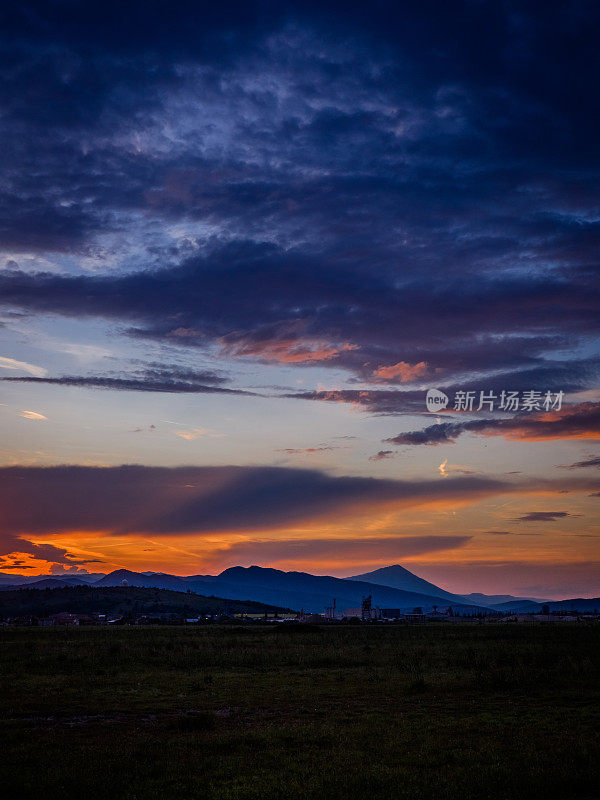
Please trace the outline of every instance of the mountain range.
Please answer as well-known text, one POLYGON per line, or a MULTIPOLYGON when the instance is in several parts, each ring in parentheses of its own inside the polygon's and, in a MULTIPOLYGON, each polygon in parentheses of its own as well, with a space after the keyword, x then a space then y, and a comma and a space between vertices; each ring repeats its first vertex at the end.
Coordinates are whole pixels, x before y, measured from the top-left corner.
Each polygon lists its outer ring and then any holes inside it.
POLYGON ((59 577, 53 576, 10 574, 0 572, 0 589, 9 587, 14 588, 21 588, 28 584, 39 583, 41 579, 48 580, 57 580, 61 582, 61 586, 91 584, 104 577, 106 573, 81 573, 76 576, 65 574, 59 577))
POLYGON ((20 582, 21 576, 0 574, 0 589, 36 588, 41 589, 81 585, 107 587, 123 585, 171 590, 244 601, 248 600, 318 613, 335 602, 338 609, 359 608, 363 598, 371 594, 373 606, 411 611, 417 606, 426 611, 451 605, 460 614, 470 614, 492 610, 505 611, 539 611, 544 603, 552 609, 564 608, 590 610, 600 607, 600 598, 548 601, 536 598, 474 593, 464 596, 451 593, 419 577, 400 565, 392 565, 372 572, 340 578, 254 566, 229 568, 217 575, 178 576, 166 573, 138 572, 122 569, 106 574, 88 574, 41 578, 30 576, 20 582))
MULTIPOLYGON (((373 605, 410 611, 417 606, 426 609, 449 604, 448 599, 431 593, 409 591, 383 585, 299 572, 284 572, 276 569, 253 566, 249 567, 232 567, 215 576, 197 576, 181 577, 158 573, 144 574, 121 570, 109 574, 94 584, 100 586, 120 585, 125 580, 128 585, 157 587, 191 591, 206 595, 214 594, 237 600, 255 600, 273 605, 282 605, 299 610, 321 612, 335 600, 338 608, 358 608, 365 596, 371 595, 373 605)), ((467 603, 458 597, 451 602, 463 613, 483 611, 485 607, 467 603)))

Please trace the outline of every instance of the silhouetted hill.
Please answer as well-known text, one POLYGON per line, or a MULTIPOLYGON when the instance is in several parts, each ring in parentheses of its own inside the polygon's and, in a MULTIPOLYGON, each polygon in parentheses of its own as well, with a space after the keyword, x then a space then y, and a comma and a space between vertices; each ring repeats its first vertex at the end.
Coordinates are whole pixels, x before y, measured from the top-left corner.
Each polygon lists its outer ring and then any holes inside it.
POLYGON ((495 604, 493 608, 505 612, 511 611, 528 612, 534 612, 539 610, 542 604, 531 600, 523 599, 515 599, 506 602, 495 604))
POLYGON ((424 579, 419 577, 400 565, 396 564, 366 573, 348 577, 347 580, 360 581, 381 585, 405 591, 415 592, 444 599, 448 601, 460 603, 470 602, 463 597, 446 591, 424 579))
POLYGON ((510 595, 487 595, 479 593, 470 593, 465 595, 462 595, 466 600, 483 605, 493 606, 497 607, 500 605, 505 603, 530 601, 536 603, 544 603, 549 602, 542 598, 523 597, 510 595))
POLYGON ((287 609, 257 602, 234 600, 216 597, 209 597, 163 589, 136 587, 100 587, 86 586, 38 589, 32 588, 5 591, 0 594, 0 617, 27 616, 45 616, 61 612, 79 613, 104 612, 114 614, 145 614, 163 612, 172 612, 183 615, 229 613, 267 613, 283 612, 287 609))
POLYGON ((172 590, 186 592, 190 587, 189 583, 184 578, 164 573, 139 573, 124 569, 120 569, 112 572, 102 578, 93 584, 95 586, 122 586, 124 581, 128 586, 149 587, 172 589, 172 590))
POLYGON ((537 603, 530 601, 505 603, 498 606, 499 610, 526 613, 540 613, 544 605, 548 607, 550 611, 565 611, 594 612, 600 610, 600 597, 594 598, 573 598, 557 601, 551 601, 543 603, 537 603))
POLYGON ((420 577, 398 564, 375 570, 371 572, 349 577, 348 580, 359 580, 409 591, 423 592, 430 595, 434 595, 452 603, 465 603, 483 606, 491 609, 506 610, 514 610, 510 603, 515 604, 515 608, 522 605, 524 611, 530 601, 534 604, 548 602, 539 598, 520 597, 509 595, 487 595, 480 593, 473 593, 465 595, 459 595, 446 591, 420 577))

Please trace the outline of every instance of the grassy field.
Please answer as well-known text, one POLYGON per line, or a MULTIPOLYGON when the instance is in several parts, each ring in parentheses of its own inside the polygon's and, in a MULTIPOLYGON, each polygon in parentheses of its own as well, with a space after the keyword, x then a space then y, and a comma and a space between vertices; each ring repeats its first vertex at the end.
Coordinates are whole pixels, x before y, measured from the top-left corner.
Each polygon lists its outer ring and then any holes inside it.
POLYGON ((509 800, 600 799, 600 625, 348 626, 331 627, 228 626, 135 628, 0 629, 2 746, 0 750, 0 787, 9 798, 168 800, 296 800, 363 799, 509 800))

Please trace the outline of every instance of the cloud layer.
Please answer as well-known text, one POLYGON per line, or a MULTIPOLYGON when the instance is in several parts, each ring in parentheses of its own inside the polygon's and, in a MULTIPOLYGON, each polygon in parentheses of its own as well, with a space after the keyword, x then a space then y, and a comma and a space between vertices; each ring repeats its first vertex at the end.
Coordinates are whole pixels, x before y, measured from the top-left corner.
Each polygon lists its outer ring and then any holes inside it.
POLYGON ((362 508, 391 503, 413 506, 437 501, 473 499, 512 491, 511 485, 491 478, 453 478, 446 481, 403 481, 354 477, 333 477, 316 470, 275 467, 194 467, 169 468, 132 466, 108 468, 66 466, 45 468, 25 467, 1 468, 0 498, 4 510, 2 528, 8 535, 49 535, 62 531, 92 530, 118 534, 145 533, 177 534, 276 529, 334 514, 338 515, 362 508))
MULTIPOLYGON (((318 470, 277 467, 183 467, 171 468, 132 466, 103 467, 58 466, 54 467, 5 467, 0 469, 0 500, 3 510, 1 534, 6 554, 15 551, 16 536, 31 539, 51 537, 58 534, 87 531, 105 535, 183 535, 286 530, 298 525, 309 525, 319 520, 338 520, 376 513, 380 510, 446 505, 455 506, 495 496, 524 493, 557 493, 567 485, 573 489, 583 491, 595 488, 593 482, 580 479, 557 482, 529 480, 518 483, 468 475, 433 480, 407 481, 341 476, 336 478, 318 470)), ((566 512, 543 512, 544 519, 567 516, 566 512)))
MULTIPOLYGON (((420 382, 453 383, 476 375, 499 376, 542 389, 580 389, 593 383, 597 363, 591 355, 574 357, 598 331, 600 302, 596 263, 600 233, 597 212, 599 100, 596 93, 598 6, 587 1, 536 5, 456 3, 394 4, 330 3, 228 2, 221 10, 184 2, 174 11, 165 3, 130 3, 125 21, 117 4, 68 6, 35 2, 3 11, 4 42, 0 47, 5 148, 0 206, 7 265, 0 273, 0 294, 6 311, 106 320, 131 337, 186 348, 212 348, 228 359, 343 369, 352 380, 395 385, 420 382)), ((49 382, 135 390, 204 391, 180 385, 97 376, 49 377, 49 382)), ((378 393, 362 404, 372 408, 399 409, 392 396, 378 393)))

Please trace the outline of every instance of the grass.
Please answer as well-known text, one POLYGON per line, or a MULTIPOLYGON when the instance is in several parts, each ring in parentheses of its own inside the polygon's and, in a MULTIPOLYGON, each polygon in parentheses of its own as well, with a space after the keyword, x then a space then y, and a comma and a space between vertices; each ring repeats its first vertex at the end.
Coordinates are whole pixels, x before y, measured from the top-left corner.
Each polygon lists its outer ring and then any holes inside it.
POLYGON ((0 785, 10 798, 112 798, 177 800, 332 800, 352 798, 403 800, 507 800, 527 798, 597 800, 600 796, 600 625, 548 625, 346 626, 330 627, 229 626, 136 628, 0 629, 0 714, 4 746, 0 750, 0 785))

